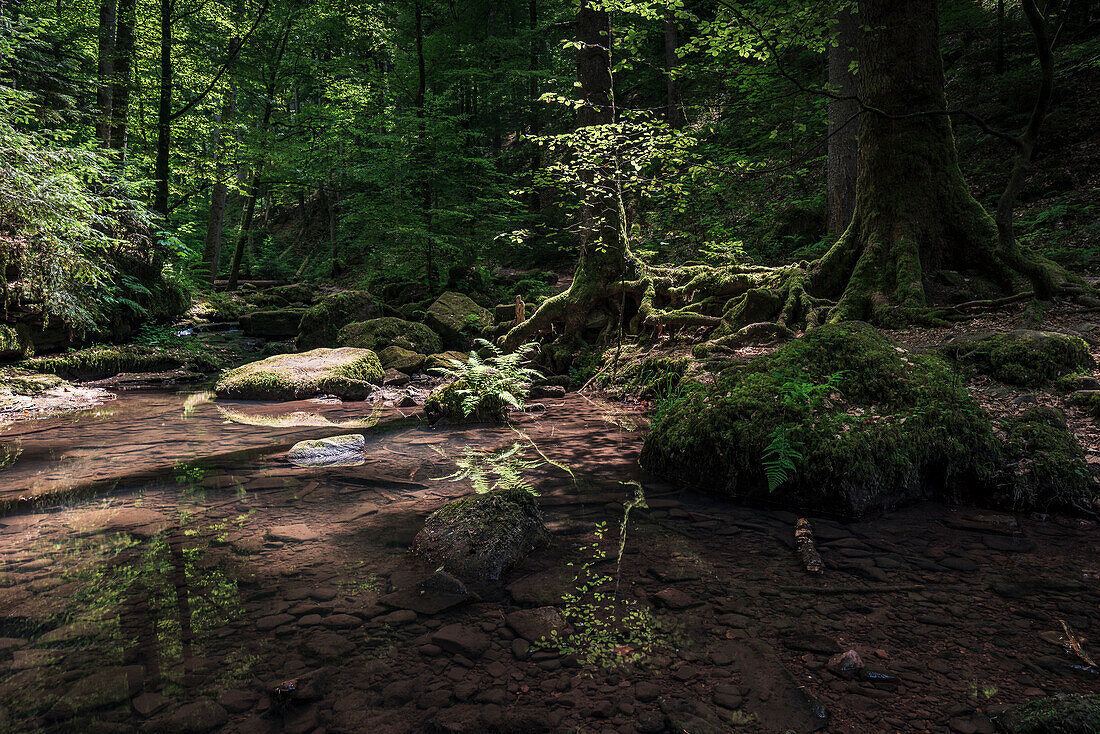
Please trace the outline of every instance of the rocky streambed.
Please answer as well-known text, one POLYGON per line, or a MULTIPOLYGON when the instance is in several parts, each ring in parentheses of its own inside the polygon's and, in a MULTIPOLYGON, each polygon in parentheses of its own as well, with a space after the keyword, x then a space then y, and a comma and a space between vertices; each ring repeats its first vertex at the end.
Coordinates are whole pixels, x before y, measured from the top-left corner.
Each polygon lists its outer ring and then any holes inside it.
POLYGON ((187 392, 126 394, 102 410, 37 421, 18 436, 23 454, 4 470, 6 492, 22 492, 26 483, 105 475, 94 496, 44 493, 37 505, 12 505, 0 522, 0 727, 16 731, 316 732, 527 731, 644 732, 681 731, 990 732, 1008 709, 1038 695, 1096 691, 1100 680, 1079 656, 1065 649, 1067 630, 1086 645, 1098 628, 1100 533, 1087 522, 1049 516, 994 516, 981 509, 925 504, 855 524, 811 517, 826 571, 807 575, 794 548, 795 515, 734 504, 667 486, 636 469, 644 419, 615 403, 571 393, 505 426, 430 427, 397 423, 398 409, 373 417, 371 428, 352 426, 371 412, 361 404, 314 402, 217 406, 187 392), (468 447, 490 451, 514 445, 518 432, 549 460, 530 472, 552 539, 496 586, 462 589, 432 582, 436 569, 407 552, 430 513, 471 491, 468 482, 447 480, 468 447), (300 467, 284 453, 298 439, 363 432, 363 462, 357 466, 300 467))

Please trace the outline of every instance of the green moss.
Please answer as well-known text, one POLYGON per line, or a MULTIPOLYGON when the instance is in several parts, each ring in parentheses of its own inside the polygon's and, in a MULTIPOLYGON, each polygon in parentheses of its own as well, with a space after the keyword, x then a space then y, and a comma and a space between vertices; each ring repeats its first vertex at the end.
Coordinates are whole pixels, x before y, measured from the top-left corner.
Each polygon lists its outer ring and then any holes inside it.
POLYGON ((1097 498, 1097 486, 1089 471, 1079 442, 1066 426, 1065 416, 1053 408, 1038 407, 1030 409, 1020 416, 1006 422, 1007 437, 1005 442, 1006 462, 1014 495, 1014 505, 1020 509, 1072 508, 1091 510, 1093 501, 1097 498))
POLYGON ((214 372, 224 367, 224 360, 211 349, 197 341, 182 345, 174 346, 140 345, 104 345, 85 348, 58 355, 28 359, 21 366, 39 372, 55 374, 67 379, 86 380, 97 380, 125 372, 159 372, 183 367, 201 372, 214 372))
POLYGON ((34 345, 31 339, 30 332, 27 326, 23 324, 11 325, 0 325, 0 360, 23 359, 32 356, 34 352, 34 345))
POLYGON ((384 369, 394 369, 407 374, 413 374, 422 369, 426 360, 426 355, 398 346, 389 346, 377 353, 384 369))
POLYGON ((1091 734, 1100 731, 1100 694, 1067 694, 1058 696, 1036 699, 1018 707, 1004 716, 1001 722, 1008 734, 1091 734))
POLYGON ((848 516, 857 516, 950 491, 959 480, 991 477, 997 452, 992 426, 949 367, 938 357, 907 352, 866 324, 855 322, 820 327, 745 367, 726 371, 713 386, 698 386, 664 407, 644 445, 641 459, 644 467, 668 478, 738 498, 761 499, 848 516), (770 494, 768 466, 781 439, 786 441, 794 467, 770 494))
POLYGON ((428 416, 434 419, 445 418, 454 421, 462 421, 505 420, 507 413, 507 404, 496 395, 490 394, 482 396, 476 411, 467 416, 463 406, 464 396, 459 392, 468 389, 468 384, 462 377, 435 390, 425 400, 424 409, 428 416))
POLYGON ((320 347, 329 347, 336 344, 339 330, 350 323, 364 321, 377 315, 377 308, 373 297, 365 291, 342 291, 325 296, 316 304, 305 311, 301 320, 296 346, 300 352, 320 347))
POLYGON ((1080 390, 1070 395, 1070 403, 1083 408, 1095 419, 1100 420, 1100 390, 1080 390))
POLYGON ((1093 364, 1086 343, 1081 338, 1052 332, 1017 330, 1009 333, 965 338, 950 343, 944 347, 944 352, 961 363, 970 365, 979 371, 1005 383, 1024 386, 1041 386, 1061 376, 1076 372, 1093 364))
POLYGON ((644 398, 663 398, 673 394, 687 373, 692 361, 689 358, 682 356, 653 355, 629 361, 613 377, 609 374, 601 375, 600 384, 605 387, 615 387, 626 393, 637 395, 644 398))
POLYGON ((465 348, 472 337, 477 336, 485 329, 492 325, 492 313, 479 305, 467 296, 458 293, 446 292, 430 305, 425 316, 425 323, 442 337, 447 346, 465 348))
POLYGON ((439 335, 423 324, 392 317, 384 317, 365 321, 351 323, 340 329, 337 338, 338 345, 371 349, 375 351, 380 351, 389 346, 397 346, 410 351, 422 354, 433 354, 442 351, 442 342, 439 335))
POLYGON ((375 384, 381 381, 383 371, 376 354, 369 350, 351 348, 329 349, 322 348, 298 354, 277 355, 230 370, 221 376, 215 386, 215 393, 222 398, 265 400, 290 400, 307 398, 320 394, 331 394, 349 400, 365 399, 375 388, 375 384))

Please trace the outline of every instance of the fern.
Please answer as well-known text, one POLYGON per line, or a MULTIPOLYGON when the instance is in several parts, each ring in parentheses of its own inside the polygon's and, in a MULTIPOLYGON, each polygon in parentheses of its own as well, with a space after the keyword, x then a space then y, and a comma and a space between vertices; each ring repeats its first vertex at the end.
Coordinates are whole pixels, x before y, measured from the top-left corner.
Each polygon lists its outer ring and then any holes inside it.
POLYGON ((484 339, 477 339, 476 343, 481 351, 487 352, 489 356, 482 358, 476 350, 470 353, 467 361, 451 359, 449 367, 434 368, 430 370, 463 385, 454 392, 461 400, 463 413, 467 417, 484 410, 507 406, 522 410, 533 381, 544 376, 534 368, 523 366, 524 355, 538 346, 533 343, 521 345, 515 352, 506 353, 494 344, 484 339))
POLYGON ((770 443, 766 448, 763 455, 764 460, 763 464, 769 492, 773 492, 776 488, 788 480, 793 472, 798 468, 796 462, 803 460, 803 456, 792 443, 789 434, 792 426, 784 425, 776 428, 770 433, 770 443))

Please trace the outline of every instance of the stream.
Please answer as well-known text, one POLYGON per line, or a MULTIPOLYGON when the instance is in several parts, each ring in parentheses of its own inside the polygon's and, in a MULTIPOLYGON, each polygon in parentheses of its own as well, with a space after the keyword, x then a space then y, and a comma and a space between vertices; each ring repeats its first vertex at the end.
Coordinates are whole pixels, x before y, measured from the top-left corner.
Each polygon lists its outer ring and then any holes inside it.
POLYGON ((807 575, 794 552, 793 513, 738 505, 666 484, 642 473, 636 463, 646 422, 642 415, 602 397, 571 394, 515 418, 511 426, 482 425, 429 428, 412 412, 353 403, 214 403, 202 390, 122 392, 117 399, 81 412, 8 426, 3 435, 0 535, 0 731, 294 732, 683 731, 991 732, 997 714, 1035 695, 1100 689, 1100 675, 1064 647, 1067 628, 1086 642, 1100 631, 1100 533, 1086 523, 1038 516, 1003 517, 978 509, 926 504, 856 523, 812 518, 826 573, 807 575), (468 482, 447 480, 465 449, 504 450, 520 439, 549 459, 530 473, 554 543, 536 552, 498 588, 436 613, 419 612, 396 600, 433 572, 406 551, 428 515, 447 501, 471 493, 468 482), (364 432, 365 464, 303 469, 285 460, 285 449, 301 439, 364 432), (550 606, 591 631, 623 612, 625 629, 586 637, 584 650, 538 644, 538 610, 550 606), (586 572, 614 600, 602 607, 585 596, 586 572), (844 671, 829 658, 856 650, 864 668, 844 671))

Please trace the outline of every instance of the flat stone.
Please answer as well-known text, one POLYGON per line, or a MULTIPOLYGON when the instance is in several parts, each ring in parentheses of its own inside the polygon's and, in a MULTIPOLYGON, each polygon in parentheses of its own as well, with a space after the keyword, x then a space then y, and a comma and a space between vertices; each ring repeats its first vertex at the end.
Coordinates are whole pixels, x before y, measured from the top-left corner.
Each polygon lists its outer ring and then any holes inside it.
POLYGON ((670 587, 660 591, 653 595, 652 599, 656 604, 674 610, 683 610, 700 604, 695 598, 681 590, 674 587, 670 587))
POLYGON ((141 717, 146 718, 155 714, 162 709, 169 703, 169 699, 159 693, 153 692, 146 692, 134 698, 131 703, 134 710, 141 717))
POLYGON ((305 467, 330 467, 357 466, 365 463, 365 436, 361 434, 350 434, 313 440, 302 441, 294 445, 287 453, 287 459, 296 466, 305 467))
POLYGON ((412 587, 398 590, 377 599, 380 603, 394 608, 411 610, 421 614, 433 615, 465 603, 476 596, 470 594, 465 585, 458 579, 445 571, 440 570, 412 587))
POLYGON ((357 617, 347 614, 339 613, 327 616, 320 622, 326 627, 332 629, 353 629, 362 625, 362 620, 357 617))
POLYGON ((256 622, 256 629, 262 631, 269 631, 281 626, 295 621, 295 617, 289 614, 284 613, 266 616, 261 618, 256 622))
POLYGON ((952 556, 948 556, 939 561, 940 565, 955 571, 964 572, 973 572, 978 570, 979 566, 975 562, 970 559, 952 556))
POLYGON ((506 623, 517 635, 532 643, 550 640, 556 635, 562 633, 565 627, 565 623, 559 611, 553 607, 541 607, 533 609, 523 609, 511 612, 506 617, 506 623))
POLYGON ((320 535, 318 532, 303 523, 279 526, 274 526, 267 529, 265 536, 268 540, 283 542, 305 542, 319 539, 320 535))
POLYGON ((458 624, 451 624, 436 630, 431 637, 432 642, 448 652, 463 655, 472 659, 478 658, 489 648, 490 640, 484 633, 477 629, 458 624))
POLYGON ((231 689, 220 694, 217 699, 217 704, 223 707, 230 713, 242 713, 252 708, 255 704, 257 700, 257 695, 250 691, 238 689, 231 689))
POLYGON ((153 731, 164 732, 168 734, 204 734, 223 726, 228 720, 228 713, 224 708, 209 698, 201 698, 186 704, 175 711, 153 720, 156 724, 149 727, 153 731))
POLYGON ((60 698, 51 711, 56 717, 61 718, 115 705, 128 701, 131 695, 139 690, 144 674, 143 666, 106 667, 105 668, 73 684, 65 695, 60 698))

